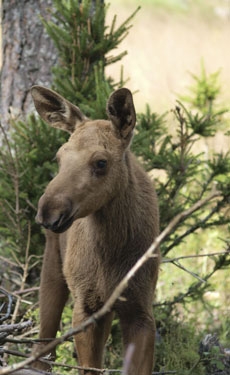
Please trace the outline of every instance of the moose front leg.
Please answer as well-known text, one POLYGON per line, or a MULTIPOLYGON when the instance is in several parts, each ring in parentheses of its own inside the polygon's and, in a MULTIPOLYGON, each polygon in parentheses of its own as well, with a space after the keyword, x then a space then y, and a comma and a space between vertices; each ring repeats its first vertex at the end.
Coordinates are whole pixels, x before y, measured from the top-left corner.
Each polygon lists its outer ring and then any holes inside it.
POLYGON ((153 368, 154 349, 155 339, 155 323, 154 319, 151 315, 144 313, 138 313, 134 317, 132 312, 124 316, 120 316, 125 355, 125 359, 127 367, 127 375, 151 375, 153 368), (130 358, 126 355, 130 345, 133 345, 133 351, 130 358))
MULTIPOLYGON (((58 330, 63 309, 68 298, 69 292, 62 271, 62 262, 59 243, 59 236, 47 230, 46 239, 46 244, 41 275, 40 291, 39 296, 40 324, 39 337, 40 339, 55 338, 58 330)), ((45 370, 49 370, 49 366, 39 361, 33 363, 33 367, 45 370)), ((33 353, 45 346, 48 342, 44 342, 36 345, 33 350, 33 353)), ((55 348, 52 352, 46 354, 51 354, 50 359, 55 360, 55 348)))
MULTIPOLYGON (((80 333, 75 336, 75 343, 79 365, 85 368, 102 368, 103 355, 104 347, 109 334, 113 317, 113 313, 108 313, 108 314, 101 319, 101 320, 90 326, 83 332, 80 333)), ((76 303, 74 308, 73 319, 73 326, 75 327, 81 324, 85 320, 87 319, 88 315, 80 309, 78 304, 76 303)), ((80 373, 82 375, 96 375, 97 373, 93 371, 82 370, 80 373)))

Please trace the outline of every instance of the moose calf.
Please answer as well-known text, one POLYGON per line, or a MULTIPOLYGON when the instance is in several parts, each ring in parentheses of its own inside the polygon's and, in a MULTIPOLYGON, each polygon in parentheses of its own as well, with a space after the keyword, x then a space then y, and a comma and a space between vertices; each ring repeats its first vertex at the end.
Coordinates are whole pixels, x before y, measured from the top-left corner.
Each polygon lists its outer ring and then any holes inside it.
MULTIPOLYGON (((33 86, 31 91, 35 106, 41 117, 51 126, 65 130, 71 134, 70 138, 58 151, 56 156, 59 166, 59 172, 48 185, 38 204, 36 221, 46 228, 46 246, 41 277, 40 296, 40 338, 51 338, 56 336, 64 306, 70 290, 74 300, 73 327, 80 324, 103 305, 121 280, 152 243, 158 234, 159 228, 159 215, 156 195, 151 182, 129 149, 136 120, 135 110, 131 93, 128 89, 122 88, 114 92, 108 100, 107 109, 109 120, 90 120, 75 106, 53 91, 40 86, 33 86)), ((129 375, 151 375, 153 364, 155 325, 152 313, 152 302, 158 274, 159 258, 157 249, 157 257, 152 258, 141 268, 130 282, 122 298, 115 303, 113 310, 85 331, 75 336, 77 356, 81 367, 102 368, 103 350, 109 334, 114 311, 119 318, 123 337, 124 351, 133 343, 134 350, 128 371, 129 375)), ((92 371, 83 370, 82 374, 96 374, 92 371)), ((44 367, 40 361, 37 366, 44 367)))

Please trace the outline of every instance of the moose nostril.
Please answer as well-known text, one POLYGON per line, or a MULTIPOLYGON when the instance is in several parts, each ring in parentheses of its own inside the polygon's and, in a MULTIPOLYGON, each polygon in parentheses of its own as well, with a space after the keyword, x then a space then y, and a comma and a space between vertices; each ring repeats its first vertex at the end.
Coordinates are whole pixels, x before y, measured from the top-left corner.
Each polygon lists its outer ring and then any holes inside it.
POLYGON ((65 215, 61 214, 58 219, 53 222, 50 226, 50 228, 54 229, 58 228, 58 227, 61 223, 64 217, 64 216, 65 215))
POLYGON ((63 218, 64 215, 62 213, 56 220, 56 218, 52 220, 49 217, 49 220, 45 220, 41 223, 43 227, 47 229, 54 230, 59 229, 57 228, 61 225, 63 218))

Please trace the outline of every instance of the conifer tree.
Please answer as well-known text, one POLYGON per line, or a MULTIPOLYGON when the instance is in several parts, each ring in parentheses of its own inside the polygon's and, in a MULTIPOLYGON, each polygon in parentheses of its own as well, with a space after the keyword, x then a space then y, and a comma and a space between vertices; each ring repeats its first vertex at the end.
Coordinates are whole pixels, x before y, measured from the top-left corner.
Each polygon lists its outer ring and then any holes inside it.
POLYGON ((88 0, 84 0, 79 4, 79 0, 64 1, 66 0, 54 0, 56 11, 53 16, 55 21, 43 21, 48 33, 53 40, 59 53, 59 65, 53 68, 53 87, 63 96, 71 102, 80 106, 84 113, 91 118, 106 118, 106 102, 109 95, 113 90, 124 85, 122 70, 119 82, 115 82, 111 77, 106 77, 105 72, 105 68, 109 65, 120 61, 127 52, 125 51, 115 56, 108 54, 116 48, 126 36, 131 26, 131 21, 139 9, 139 8, 122 24, 116 28, 116 16, 114 16, 110 27, 106 25, 106 13, 109 6, 98 0, 93 1, 88 0))

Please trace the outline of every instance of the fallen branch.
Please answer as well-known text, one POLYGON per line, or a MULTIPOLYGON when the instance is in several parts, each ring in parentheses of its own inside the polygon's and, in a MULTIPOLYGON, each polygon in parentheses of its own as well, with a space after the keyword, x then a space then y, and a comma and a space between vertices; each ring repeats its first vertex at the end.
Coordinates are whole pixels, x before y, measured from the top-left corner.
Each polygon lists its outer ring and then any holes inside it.
POLYGON ((9 333, 7 334, 15 333, 13 332, 29 328, 30 327, 33 325, 32 321, 29 320, 27 321, 15 324, 11 324, 3 325, 0 326, 0 333, 5 332, 9 333))
POLYGON ((129 282, 134 276, 139 269, 151 258, 155 256, 154 252, 159 246, 180 222, 202 207, 208 202, 214 198, 220 196, 220 192, 215 191, 211 195, 204 199, 197 202, 191 207, 183 212, 177 215, 161 233, 155 240, 153 244, 149 248, 146 252, 136 263, 117 286, 114 291, 110 297, 103 306, 103 307, 91 316, 80 325, 76 327, 71 329, 64 334, 60 337, 55 339, 43 348, 33 353, 30 357, 19 363, 8 366, 0 370, 0 375, 4 375, 12 373, 20 369, 27 367, 42 356, 49 352, 58 345, 59 345, 65 341, 70 337, 79 333, 87 329, 91 325, 98 321, 111 310, 114 304, 119 298, 127 287, 129 282))

